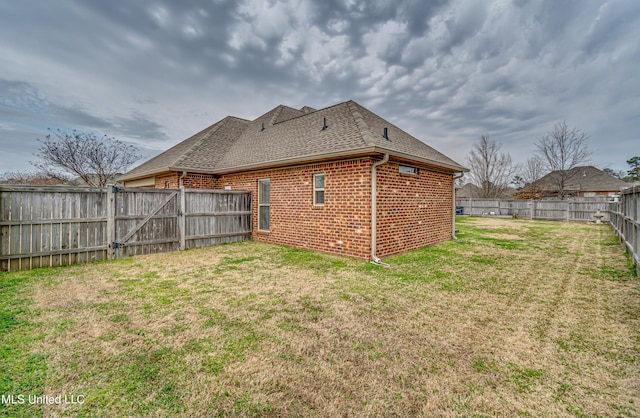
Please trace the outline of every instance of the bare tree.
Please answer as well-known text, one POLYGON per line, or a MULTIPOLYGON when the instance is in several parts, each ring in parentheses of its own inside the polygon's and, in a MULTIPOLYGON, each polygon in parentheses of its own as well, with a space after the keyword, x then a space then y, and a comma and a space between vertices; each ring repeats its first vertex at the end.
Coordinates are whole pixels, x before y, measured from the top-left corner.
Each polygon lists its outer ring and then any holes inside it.
POLYGON ((542 178, 545 173, 543 162, 539 156, 534 155, 519 167, 519 175, 515 177, 513 183, 521 186, 515 196, 520 199, 536 199, 541 197, 543 191, 541 186, 537 181, 542 178))
POLYGON ((550 172, 554 172, 552 183, 557 187, 559 198, 564 199, 565 195, 565 184, 570 170, 589 161, 591 153, 588 146, 589 135, 575 128, 569 128, 565 121, 555 125, 552 130, 535 142, 545 167, 550 172))
POLYGON ((471 150, 467 158, 470 169, 470 175, 473 182, 482 189, 482 197, 487 198, 497 198, 503 196, 506 192, 513 177, 517 170, 517 166, 512 163, 511 155, 500 152, 501 144, 490 139, 489 134, 484 134, 471 150))
POLYGON ((5 172, 0 175, 0 184, 22 185, 37 186, 51 186, 67 184, 72 180, 69 178, 65 181, 56 178, 52 178, 43 173, 20 171, 14 171, 12 172, 5 172))
POLYGON ((527 184, 532 184, 542 178, 545 173, 544 163, 540 157, 535 155, 527 159, 526 163, 522 166, 521 171, 521 175, 526 185, 527 184))
POLYGON ((69 174, 80 177, 88 186, 97 187, 104 187, 117 174, 121 173, 140 158, 137 148, 106 136, 98 138, 93 134, 83 133, 75 130, 70 134, 57 130, 46 136, 44 140, 39 139, 41 146, 35 155, 43 161, 31 162, 31 164, 50 177, 67 181, 69 174))
POLYGON ((616 170, 608 167, 603 169, 602 170, 602 171, 618 179, 624 179, 627 174, 628 173, 623 170, 616 170))

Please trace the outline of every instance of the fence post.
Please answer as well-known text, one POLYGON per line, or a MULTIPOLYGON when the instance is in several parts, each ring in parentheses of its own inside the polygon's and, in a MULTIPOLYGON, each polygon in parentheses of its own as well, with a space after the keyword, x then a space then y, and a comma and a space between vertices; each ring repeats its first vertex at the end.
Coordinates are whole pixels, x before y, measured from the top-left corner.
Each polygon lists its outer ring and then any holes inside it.
POLYGON ((186 203, 185 190, 184 186, 180 186, 180 193, 179 208, 178 219, 179 241, 179 250, 184 250, 186 247, 186 203))
POLYGON ((567 201, 566 217, 566 221, 570 221, 570 213, 571 201, 567 201))
POLYGON ((107 259, 110 260, 115 258, 115 250, 113 247, 113 243, 115 240, 115 203, 113 185, 107 185, 107 190, 106 221, 107 254, 107 259))
POLYGON ((530 216, 532 220, 535 219, 535 214, 536 200, 532 199, 531 202, 531 216, 530 216))

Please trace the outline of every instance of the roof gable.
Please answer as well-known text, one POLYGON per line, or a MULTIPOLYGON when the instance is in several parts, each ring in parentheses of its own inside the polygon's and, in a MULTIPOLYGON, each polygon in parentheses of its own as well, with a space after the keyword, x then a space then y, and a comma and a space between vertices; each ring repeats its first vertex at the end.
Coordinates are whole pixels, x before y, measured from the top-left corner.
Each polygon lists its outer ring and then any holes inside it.
POLYGON ((281 162, 289 160, 320 155, 329 152, 344 152, 367 147, 353 117, 347 109, 347 102, 341 104, 296 117, 283 122, 272 125, 266 125, 262 130, 262 123, 259 119, 248 124, 247 128, 225 155, 219 166, 219 170, 231 170, 236 168, 281 162), (328 127, 323 129, 325 119, 328 127))
MULTIPOLYGON (((618 191, 630 185, 626 182, 616 178, 607 173, 592 166, 579 166, 569 170, 565 182, 565 191, 581 191, 586 192, 609 191, 618 191)), ((557 184, 559 173, 557 170, 544 176, 536 182, 536 186, 545 190, 554 191, 558 190, 557 184)))
POLYGON ((369 143, 379 148, 388 150, 392 152, 404 154, 408 156, 418 157, 431 162, 435 165, 442 165, 446 167, 451 167, 460 170, 465 170, 458 163, 421 141, 367 109, 354 102, 350 102, 353 106, 358 114, 362 115, 363 120, 369 132, 369 143), (388 139, 384 137, 385 127, 387 130, 387 135, 388 139))
POLYGON ((226 117, 124 175, 120 179, 127 180, 166 171, 186 171, 210 173, 221 173, 321 159, 387 153, 403 158, 413 159, 454 171, 467 171, 464 167, 353 101, 349 101, 318 110, 306 107, 299 110, 280 105, 251 121, 232 117, 226 117), (388 135, 384 137, 385 128, 388 135))

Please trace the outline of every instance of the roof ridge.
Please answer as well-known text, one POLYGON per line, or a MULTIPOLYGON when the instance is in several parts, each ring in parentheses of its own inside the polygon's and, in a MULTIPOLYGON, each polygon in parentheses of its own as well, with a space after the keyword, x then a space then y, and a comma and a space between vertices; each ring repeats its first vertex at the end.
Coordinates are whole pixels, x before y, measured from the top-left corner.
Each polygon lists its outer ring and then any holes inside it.
POLYGON ((357 108, 358 104, 351 100, 345 103, 355 121, 357 127, 366 145, 375 145, 375 141, 367 124, 364 119, 362 115, 357 108))
MULTIPOLYGON (((203 144, 205 140, 209 138, 223 126, 229 119, 234 116, 227 116, 216 123, 213 128, 201 136, 201 138, 194 143, 189 149, 185 151, 181 157, 174 162, 174 165, 177 166, 187 158, 191 153, 193 151, 203 144)), ((235 119, 240 119, 239 117, 235 119)))
MULTIPOLYGON (((343 105, 349 103, 347 101, 336 104, 320 109, 315 109, 311 112, 301 114, 285 120, 273 123, 270 123, 270 125, 274 125, 281 124, 292 121, 292 120, 302 118, 308 116, 312 114, 343 105)), ((281 104, 272 109, 261 116, 263 116, 268 113, 277 109, 276 113, 273 115, 271 120, 274 121, 279 115, 283 108, 288 108, 297 111, 301 111, 301 109, 296 109, 292 107, 285 105, 281 104)), ((259 119, 261 117, 257 117, 254 121, 259 119)))
POLYGON ((312 113, 318 110, 309 106, 306 105, 299 109, 299 110, 305 113, 305 114, 312 113))
POLYGON ((282 112, 285 106, 281 104, 277 106, 276 105, 276 110, 274 114, 270 120, 268 124, 272 126, 276 124, 276 121, 279 116, 282 112))
MULTIPOLYGON (((231 118, 246 122, 251 122, 251 120, 235 116, 231 115, 229 115, 222 119, 231 119, 231 118)), ((219 122, 221 122, 220 120, 219 122)))

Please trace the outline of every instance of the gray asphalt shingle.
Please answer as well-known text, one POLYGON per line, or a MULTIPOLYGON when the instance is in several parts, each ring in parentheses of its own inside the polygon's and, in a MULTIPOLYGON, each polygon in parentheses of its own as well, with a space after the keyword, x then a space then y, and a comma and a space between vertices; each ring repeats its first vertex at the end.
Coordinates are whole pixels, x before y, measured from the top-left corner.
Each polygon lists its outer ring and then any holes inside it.
POLYGON ((328 156, 382 153, 386 152, 407 158, 411 158, 454 171, 467 171, 461 165, 353 101, 347 101, 327 108, 316 110, 306 106, 299 110, 281 105, 251 121, 228 116, 122 176, 123 180, 138 178, 165 171, 184 171, 210 173, 222 173, 252 168, 286 164, 293 161, 314 161, 328 156), (383 128, 387 128, 389 140, 383 137, 383 128), (326 120, 326 129, 322 128, 326 120))

